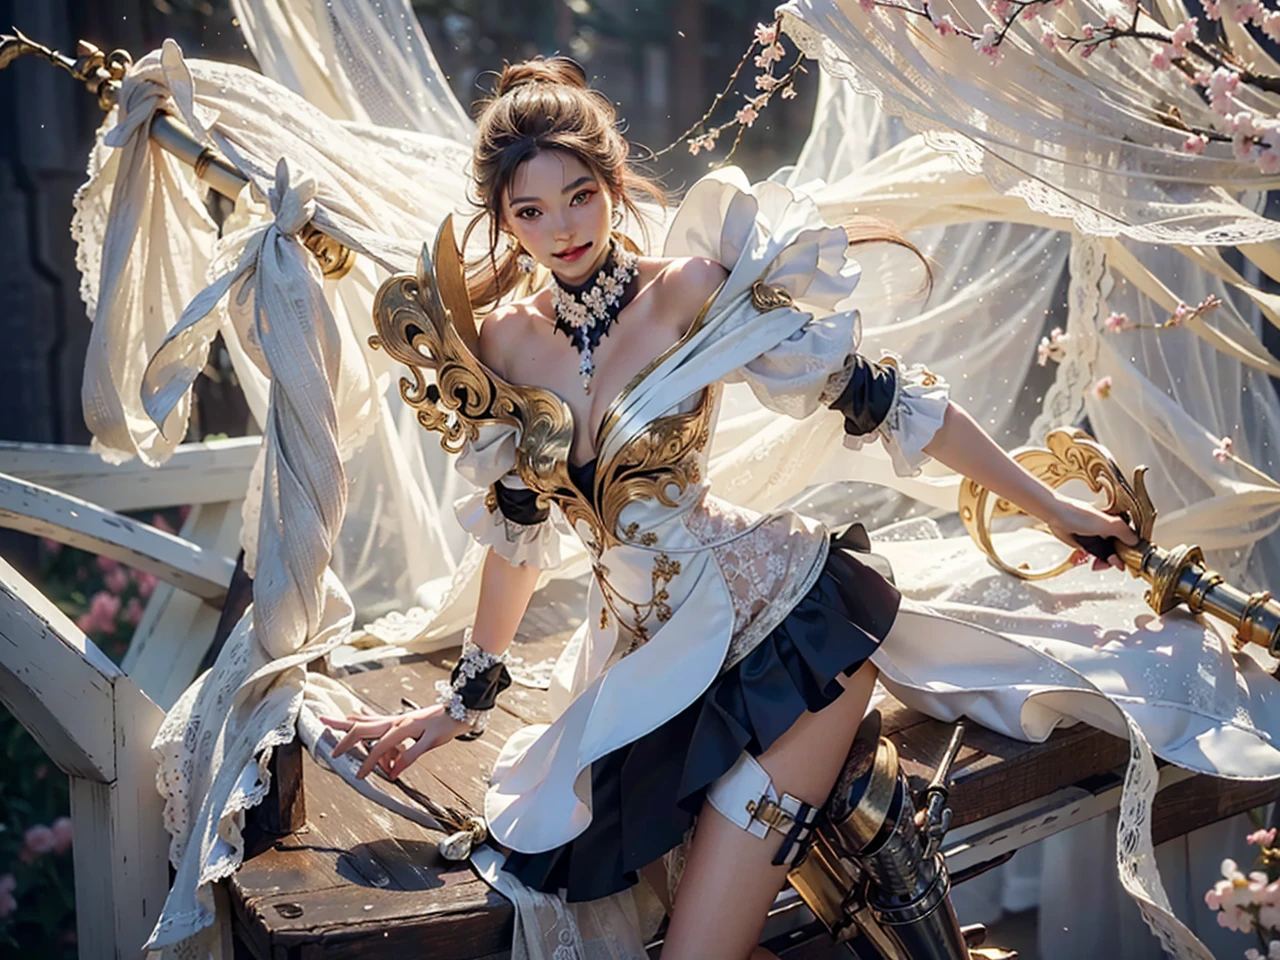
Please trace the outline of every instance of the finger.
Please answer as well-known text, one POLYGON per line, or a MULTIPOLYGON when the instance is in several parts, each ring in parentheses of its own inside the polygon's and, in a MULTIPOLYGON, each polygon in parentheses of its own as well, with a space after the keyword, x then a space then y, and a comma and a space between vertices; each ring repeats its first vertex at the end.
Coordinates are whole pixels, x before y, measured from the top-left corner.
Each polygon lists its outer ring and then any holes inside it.
POLYGON ((1092 571, 1097 572, 1101 571, 1107 568, 1108 562, 1099 558, 1094 558, 1091 567, 1092 571))
POLYGON ((1135 546, 1139 541, 1139 537, 1128 524, 1118 518, 1113 518, 1113 523, 1114 531, 1111 536, 1130 546, 1135 546))
POLYGON ((318 717, 321 723, 333 729, 342 730, 348 730, 352 726, 353 721, 341 718, 325 717, 318 717))
POLYGON ((1108 561, 1111 567, 1118 570, 1124 570, 1126 565, 1124 563, 1118 556, 1113 554, 1108 561))
POLYGON ((1089 555, 1084 551, 1080 549, 1074 549, 1069 557, 1069 561, 1074 565, 1078 566, 1090 559, 1089 555))
POLYGON ((390 775, 394 778, 398 778, 410 765, 424 753, 436 745, 434 741, 424 735, 411 747, 403 752, 396 758, 390 775))
POLYGON ((397 749, 399 745, 406 737, 404 731, 397 726, 387 731, 372 747, 357 773, 358 778, 365 778, 381 760, 389 753, 397 749))
POLYGON ((335 747, 333 753, 334 757, 342 755, 358 742, 378 738, 385 734, 393 721, 382 720, 375 722, 364 722, 354 723, 345 735, 335 747))

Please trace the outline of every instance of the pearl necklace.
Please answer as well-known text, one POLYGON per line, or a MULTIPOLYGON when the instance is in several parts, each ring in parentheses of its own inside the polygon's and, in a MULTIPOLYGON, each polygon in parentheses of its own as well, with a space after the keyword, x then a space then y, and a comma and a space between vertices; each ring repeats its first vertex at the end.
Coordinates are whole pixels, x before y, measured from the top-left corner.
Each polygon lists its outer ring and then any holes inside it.
POLYGON ((584 392, 589 395, 594 368, 592 353, 602 337, 606 336, 621 310, 627 289, 638 275, 638 256, 615 242, 604 262, 587 283, 575 289, 566 288, 553 273, 552 298, 556 319, 555 329, 563 332, 581 355, 580 368, 584 392))

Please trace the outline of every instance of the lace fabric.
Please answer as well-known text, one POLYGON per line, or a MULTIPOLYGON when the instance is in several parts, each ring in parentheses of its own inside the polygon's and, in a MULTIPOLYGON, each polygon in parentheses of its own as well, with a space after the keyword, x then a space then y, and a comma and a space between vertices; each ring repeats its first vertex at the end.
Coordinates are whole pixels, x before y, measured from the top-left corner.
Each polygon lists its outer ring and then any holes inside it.
POLYGON ((820 574, 828 545, 824 532, 806 527, 797 515, 785 511, 759 522, 757 515, 708 494, 699 506, 685 515, 684 525, 699 542, 710 546, 729 591, 734 610, 733 636, 721 672, 737 664, 786 616, 820 574))

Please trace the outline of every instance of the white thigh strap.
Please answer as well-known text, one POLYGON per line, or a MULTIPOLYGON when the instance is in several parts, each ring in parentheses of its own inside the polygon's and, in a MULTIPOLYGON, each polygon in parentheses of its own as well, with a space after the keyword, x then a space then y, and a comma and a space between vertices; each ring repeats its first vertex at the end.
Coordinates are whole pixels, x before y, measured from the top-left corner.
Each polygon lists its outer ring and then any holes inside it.
POLYGON ((807 838, 820 811, 787 793, 779 796, 767 771, 745 750, 732 768, 713 783, 706 798, 716 810, 733 823, 756 837, 764 839, 771 829, 783 835, 783 843, 774 864, 791 864, 807 838))

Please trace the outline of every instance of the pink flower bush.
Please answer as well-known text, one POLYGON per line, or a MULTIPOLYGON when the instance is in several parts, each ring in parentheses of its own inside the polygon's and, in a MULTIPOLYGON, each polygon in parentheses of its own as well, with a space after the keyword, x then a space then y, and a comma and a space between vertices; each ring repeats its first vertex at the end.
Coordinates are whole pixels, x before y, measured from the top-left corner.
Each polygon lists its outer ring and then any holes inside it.
POLYGON ((97 633, 114 633, 116 626, 116 619, 121 607, 121 597, 105 591, 100 591, 91 598, 89 610, 76 619, 77 626, 86 634, 97 633))
MULTIPOLYGON (((158 583, 157 578, 151 573, 144 571, 138 571, 135 577, 139 596, 145 599, 150 597, 158 583)), ((706 149, 710 149, 714 147, 715 140, 714 136, 709 138, 710 142, 706 149)))
POLYGON ((73 826, 70 818, 65 816, 55 819, 51 825, 51 829, 54 839, 53 852, 60 854, 65 853, 73 845, 73 826))
POLYGON ((104 584, 109 592, 116 594, 122 594, 129 584, 130 580, 129 576, 125 568, 117 566, 104 576, 104 584))
POLYGON ((753 103, 749 103, 737 111, 735 117, 738 122, 748 127, 752 126, 759 114, 757 109, 753 103))
POLYGON ((1172 47, 1178 57, 1187 54, 1186 45, 1196 39, 1196 29, 1198 22, 1198 18, 1190 18, 1177 26, 1172 33, 1172 47))
POLYGON ((56 838, 51 828, 42 824, 29 827, 24 835, 24 847, 33 854, 40 855, 53 851, 56 844, 56 838))
MULTIPOLYGON (((1215 460, 1220 463, 1224 463, 1233 457, 1231 451, 1233 442, 1229 436, 1220 438, 1212 453, 1215 460)), ((1259 842, 1259 846, 1265 846, 1269 847, 1274 840, 1275 829, 1269 831, 1271 838, 1266 844, 1259 842)), ((1253 843, 1256 837, 1267 832, 1258 831, 1248 837, 1248 842, 1253 843)))
POLYGON ((16 879, 10 872, 0 876, 0 917, 8 916, 16 910, 17 903, 13 894, 16 889, 16 879))
POLYGON ((1129 322, 1127 315, 1123 313, 1112 312, 1104 322, 1105 330, 1110 333, 1118 333, 1126 329, 1129 322))

